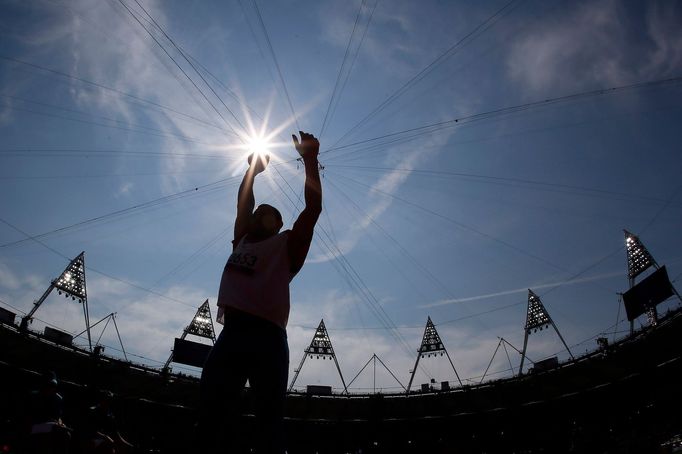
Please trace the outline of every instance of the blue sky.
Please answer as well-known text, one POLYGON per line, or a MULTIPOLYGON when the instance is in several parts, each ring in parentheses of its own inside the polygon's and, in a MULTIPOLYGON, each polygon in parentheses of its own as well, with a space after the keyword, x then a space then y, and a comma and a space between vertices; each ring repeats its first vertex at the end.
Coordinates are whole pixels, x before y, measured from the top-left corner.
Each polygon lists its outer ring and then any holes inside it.
MULTIPOLYGON (((151 366, 165 361, 173 341, 206 297, 214 306, 221 270, 229 253, 237 187, 246 164, 243 142, 255 130, 273 134, 273 166, 256 181, 256 202, 279 206, 289 227, 299 209, 304 174, 287 139, 299 127, 321 137, 325 209, 306 265, 293 284, 289 332, 292 372, 321 318, 325 320, 347 381, 376 353, 407 383, 427 316, 432 317, 462 377, 474 380, 484 372, 500 336, 521 347, 528 287, 538 292, 575 355, 594 348, 596 335, 621 336, 627 328, 617 295, 627 288, 622 228, 635 232, 674 279, 682 272, 680 155, 681 85, 673 79, 682 76, 682 8, 675 2, 557 1, 418 2, 368 0, 361 2, 253 2, 109 1, 2 1, 0 19, 0 162, 0 300, 25 313, 71 258, 85 250, 91 316, 95 320, 116 311, 126 349, 151 366)), ((83 330, 80 307, 53 295, 35 316, 74 333, 83 330)), ((536 360, 555 354, 568 357, 556 335, 544 331, 530 337, 529 356, 536 360)), ((340 385, 330 361, 307 361, 298 382, 340 385)), ((443 358, 426 360, 415 381, 455 379, 448 363, 443 358)), ((509 375, 507 358, 499 354, 490 370, 509 375)), ((378 372, 378 384, 389 389, 395 383, 378 372)), ((372 386, 370 373, 356 381, 358 388, 372 386)), ((106 332, 102 342, 115 347, 115 334, 106 332)))

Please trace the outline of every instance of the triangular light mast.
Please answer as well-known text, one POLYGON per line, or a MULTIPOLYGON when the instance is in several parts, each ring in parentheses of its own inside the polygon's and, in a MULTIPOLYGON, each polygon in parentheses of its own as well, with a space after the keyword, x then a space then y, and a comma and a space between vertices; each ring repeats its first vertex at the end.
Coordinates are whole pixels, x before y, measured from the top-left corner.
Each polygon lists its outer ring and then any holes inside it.
POLYGON ((349 392, 346 385, 339 365, 329 336, 323 319, 322 319, 316 330, 309 346, 304 350, 304 354, 298 368, 295 370, 295 374, 287 391, 292 391, 299 374, 307 357, 319 359, 321 356, 323 360, 328 357, 334 360, 337 369, 343 385, 345 394, 349 392))
POLYGON ((83 305, 85 323, 89 346, 90 350, 92 350, 89 319, 89 311, 87 299, 86 279, 85 275, 84 254, 84 250, 69 263, 58 278, 51 281, 50 285, 39 299, 34 304, 34 306, 30 312, 21 319, 20 330, 26 330, 33 319, 34 314, 53 290, 57 289, 59 293, 68 298, 69 296, 83 305))
POLYGON ((463 385, 452 360, 439 335, 429 315, 426 324, 421 344, 418 350, 417 358, 414 367, 411 372, 411 376, 406 391, 408 394, 411 387, 420 359, 426 356, 434 356, 438 353, 446 355, 461 386, 463 385))
POLYGON ((528 337, 532 332, 536 332, 551 325, 554 329, 568 352, 572 359, 575 359, 573 355, 554 322, 545 308, 539 296, 529 289, 528 294, 527 319, 526 320, 524 342, 521 361, 519 368, 519 377, 523 372, 523 366, 526 355, 528 337))

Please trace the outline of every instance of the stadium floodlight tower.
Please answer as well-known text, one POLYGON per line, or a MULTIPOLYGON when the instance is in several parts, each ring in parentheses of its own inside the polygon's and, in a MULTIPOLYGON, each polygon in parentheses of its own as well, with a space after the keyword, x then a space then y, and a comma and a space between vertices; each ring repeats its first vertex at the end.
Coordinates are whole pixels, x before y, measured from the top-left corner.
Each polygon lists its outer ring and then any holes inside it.
POLYGON ((527 319, 526 318, 524 341, 523 349, 521 353, 521 362, 519 368, 519 377, 523 372, 523 366, 526 355, 528 339, 530 334, 551 326, 553 327, 572 359, 575 359, 573 355, 554 322, 545 308, 539 296, 529 289, 528 294, 527 319))
POLYGON ((342 373, 323 319, 322 319, 316 330, 309 346, 304 350, 304 354, 301 361, 289 386, 288 391, 292 391, 298 376, 305 362, 306 358, 324 359, 328 358, 334 361, 346 394, 348 394, 348 390, 343 377, 342 373))
POLYGON ((682 301, 680 295, 668 278, 666 266, 659 266, 647 249, 637 236, 624 229, 627 256, 627 262, 629 289, 623 296, 623 301, 626 309, 627 317, 630 322, 630 333, 634 333, 634 320, 639 316, 646 313, 651 326, 657 326, 658 320, 656 306, 674 294, 682 301), (636 284, 636 278, 652 267, 657 270, 636 284))
POLYGON ((436 356, 439 352, 441 356, 445 353, 454 371, 460 385, 463 386, 462 382, 452 360, 439 335, 429 315, 426 324, 421 344, 419 348, 415 364, 411 372, 411 376, 405 393, 409 393, 420 359, 425 357, 436 356))
POLYGON ((171 362, 181 363, 196 367, 202 367, 212 347, 215 343, 216 337, 208 298, 204 303, 200 306, 192 319, 191 323, 184 329, 180 338, 175 338, 174 346, 169 357, 162 370, 167 372, 171 362), (193 335, 198 337, 210 339, 213 344, 209 345, 186 340, 187 335, 193 335))
POLYGON ((54 289, 58 290, 59 294, 63 294, 66 298, 71 297, 72 300, 76 300, 83 305, 84 316, 89 348, 92 350, 92 348, 89 319, 89 311, 87 297, 84 258, 84 250, 69 263, 58 278, 51 281, 50 285, 38 300, 34 302, 34 306, 31 311, 22 318, 20 325, 20 329, 24 331, 28 329, 28 324, 32 323, 34 314, 54 289))

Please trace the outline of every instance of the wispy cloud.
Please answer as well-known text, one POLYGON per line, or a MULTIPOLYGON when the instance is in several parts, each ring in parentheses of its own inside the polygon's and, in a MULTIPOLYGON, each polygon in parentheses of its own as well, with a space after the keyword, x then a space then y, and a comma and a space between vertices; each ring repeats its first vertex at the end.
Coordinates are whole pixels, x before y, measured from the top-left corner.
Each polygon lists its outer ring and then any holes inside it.
POLYGON ((480 300, 521 293, 526 293, 528 289, 535 290, 539 290, 564 285, 571 285, 602 280, 619 276, 622 276, 622 272, 611 272, 598 275, 555 282, 542 284, 530 285, 525 287, 507 290, 491 293, 460 298, 442 300, 431 303, 417 306, 421 308, 429 308, 449 305, 480 300))
POLYGON ((532 95, 550 92, 557 93, 630 83, 671 74, 681 69, 681 55, 682 31, 674 23, 679 24, 679 13, 672 4, 649 3, 640 5, 646 10, 646 23, 644 32, 648 34, 649 42, 631 35, 634 19, 623 13, 624 4, 613 0, 601 0, 574 4, 566 14, 561 14, 561 21, 547 20, 514 43, 507 59, 508 74, 532 95))

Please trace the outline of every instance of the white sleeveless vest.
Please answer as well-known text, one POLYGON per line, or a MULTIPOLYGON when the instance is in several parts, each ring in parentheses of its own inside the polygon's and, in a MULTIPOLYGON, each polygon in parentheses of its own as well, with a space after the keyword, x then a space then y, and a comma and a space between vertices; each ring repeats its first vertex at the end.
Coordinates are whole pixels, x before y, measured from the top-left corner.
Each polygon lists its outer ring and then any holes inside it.
POLYGON ((242 238, 228 260, 222 275, 218 297, 218 321, 223 323, 224 308, 229 307, 266 319, 285 329, 288 321, 290 306, 289 283, 294 276, 289 269, 291 268, 287 242, 289 230, 258 242, 249 242, 242 238))

